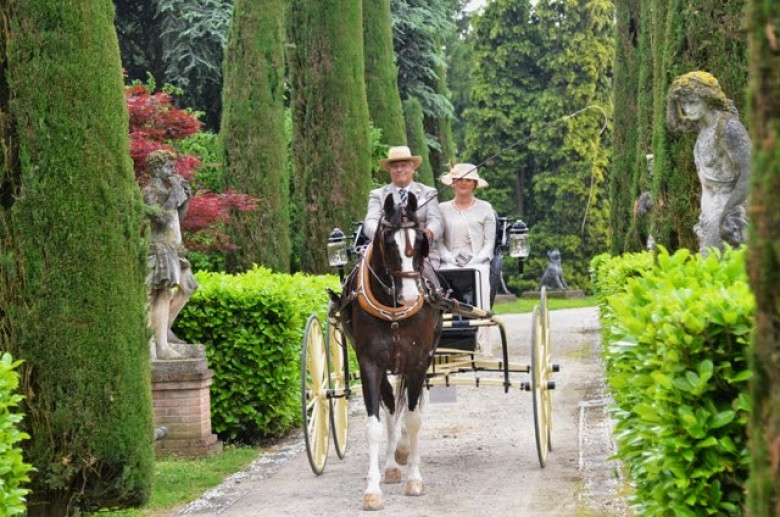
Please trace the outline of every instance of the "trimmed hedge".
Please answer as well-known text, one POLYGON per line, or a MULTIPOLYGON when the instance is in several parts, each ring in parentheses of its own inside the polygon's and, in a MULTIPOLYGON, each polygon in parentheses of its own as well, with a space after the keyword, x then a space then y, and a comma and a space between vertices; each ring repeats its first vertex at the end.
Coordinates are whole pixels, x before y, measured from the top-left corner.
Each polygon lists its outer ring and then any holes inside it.
POLYGON ((196 278, 200 285, 176 321, 175 332, 187 342, 205 344, 208 365, 215 373, 211 388, 212 429, 224 440, 253 443, 261 439, 280 436, 300 422, 300 352, 304 326, 309 315, 315 311, 324 319, 328 304, 327 287, 337 290, 341 287, 336 276, 318 276, 277 274, 256 265, 252 270, 240 275, 198 272, 196 278))
POLYGON ((604 288, 600 310, 604 328, 604 354, 608 383, 615 401, 617 457, 624 462, 634 487, 632 503, 640 516, 665 516, 740 515, 744 500, 743 485, 748 475, 746 424, 750 408, 747 381, 751 377, 746 353, 754 326, 755 303, 747 281, 743 251, 728 250, 721 257, 714 253, 706 259, 682 249, 671 255, 662 248, 653 266, 648 268, 646 254, 629 255, 625 261, 600 259, 593 262, 594 286, 604 288), (617 288, 617 281, 622 275, 626 280, 623 289, 617 288))
POLYGON ((5 351, 0 358, 0 514, 6 516, 21 515, 26 513, 25 501, 30 489, 22 488, 22 484, 30 481, 28 474, 32 466, 24 462, 21 449, 17 446, 19 441, 30 438, 28 434, 17 430, 17 424, 22 420, 23 415, 19 413, 14 413, 14 409, 23 397, 16 393, 19 385, 19 376, 15 369, 22 361, 14 362, 11 355, 5 351))

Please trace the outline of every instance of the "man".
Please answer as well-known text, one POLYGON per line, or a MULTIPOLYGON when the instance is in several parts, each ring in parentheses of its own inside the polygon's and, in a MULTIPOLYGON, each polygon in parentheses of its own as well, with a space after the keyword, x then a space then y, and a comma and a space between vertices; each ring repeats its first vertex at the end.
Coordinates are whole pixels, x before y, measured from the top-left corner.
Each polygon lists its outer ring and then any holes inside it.
POLYGON ((364 220, 363 232, 369 239, 373 240, 380 219, 383 213, 383 205, 385 198, 389 195, 393 195, 396 203, 405 202, 409 193, 414 194, 418 201, 418 207, 417 216, 429 240, 431 251, 429 257, 431 265, 437 269, 439 265, 439 258, 435 243, 442 235, 442 220, 438 202, 436 189, 413 181, 414 174, 422 162, 422 157, 412 155, 409 147, 404 146, 390 147, 387 158, 379 161, 381 168, 389 172, 391 179, 391 183, 383 187, 370 191, 367 214, 364 220))

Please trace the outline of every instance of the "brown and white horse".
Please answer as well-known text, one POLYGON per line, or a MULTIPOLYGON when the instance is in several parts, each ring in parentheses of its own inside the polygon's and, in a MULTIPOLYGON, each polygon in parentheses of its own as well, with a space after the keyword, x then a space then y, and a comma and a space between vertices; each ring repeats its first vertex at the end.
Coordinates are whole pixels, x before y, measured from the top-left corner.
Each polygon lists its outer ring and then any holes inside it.
POLYGON ((420 404, 426 373, 441 335, 443 311, 432 303, 433 287, 423 272, 429 249, 429 243, 415 215, 418 200, 410 193, 406 207, 395 205, 392 195, 385 199, 383 216, 373 241, 346 281, 337 306, 341 307, 343 327, 353 344, 359 364, 363 395, 367 414, 367 431, 369 450, 368 482, 363 501, 363 510, 379 510, 384 506, 380 482, 379 454, 382 430, 380 419, 380 404, 384 410, 387 444, 384 467, 384 483, 400 483, 402 476, 399 462, 404 463, 405 450, 396 461, 400 416, 405 415, 404 423, 408 437, 408 468, 405 494, 412 496, 422 495, 424 488, 421 474, 418 435, 422 422, 420 404), (395 390, 388 374, 393 374, 397 384, 395 390))

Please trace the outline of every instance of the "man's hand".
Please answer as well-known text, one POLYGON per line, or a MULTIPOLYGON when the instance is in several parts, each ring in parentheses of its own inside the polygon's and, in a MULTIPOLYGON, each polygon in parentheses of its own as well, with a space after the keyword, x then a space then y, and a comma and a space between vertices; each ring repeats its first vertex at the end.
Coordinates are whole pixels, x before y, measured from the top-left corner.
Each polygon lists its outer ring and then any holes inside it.
POLYGON ((431 244, 432 244, 434 240, 434 236, 433 231, 429 228, 425 228, 424 231, 425 234, 428 239, 430 245, 431 244))

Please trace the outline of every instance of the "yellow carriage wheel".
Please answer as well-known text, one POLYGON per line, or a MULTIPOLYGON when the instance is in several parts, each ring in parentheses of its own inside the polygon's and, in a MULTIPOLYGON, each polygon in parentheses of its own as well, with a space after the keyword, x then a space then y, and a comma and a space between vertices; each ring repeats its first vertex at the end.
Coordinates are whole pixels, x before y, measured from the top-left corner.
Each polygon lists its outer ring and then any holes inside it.
POLYGON ((547 438, 548 450, 552 452, 552 441, 551 437, 552 427, 552 393, 547 383, 551 378, 553 372, 552 357, 552 346, 550 320, 550 313, 548 309, 547 302, 546 287, 542 286, 541 299, 542 323, 543 329, 542 334, 544 354, 543 355, 543 361, 545 374, 543 378, 544 382, 544 387, 542 391, 543 397, 543 405, 546 416, 547 428, 547 438))
POLYGON ((346 337, 339 327, 331 321, 328 325, 327 340, 331 389, 334 396, 330 398, 330 420, 335 450, 340 460, 345 457, 347 447, 348 427, 348 409, 349 401, 346 395, 347 385, 345 359, 347 354, 346 343, 346 337))
POLYGON ((549 406, 545 401, 549 394, 547 388, 547 378, 549 377, 545 357, 546 351, 543 320, 542 313, 539 307, 534 307, 532 323, 531 370, 531 386, 534 417, 534 426, 538 457, 540 465, 544 469, 549 448, 549 406))
POLYGON ((301 360, 301 393, 303 425, 306 449, 310 466, 316 475, 322 474, 327 460, 329 440, 330 408, 330 402, 327 396, 328 384, 328 363, 324 336, 321 325, 316 315, 312 313, 307 322, 302 345, 301 360))

